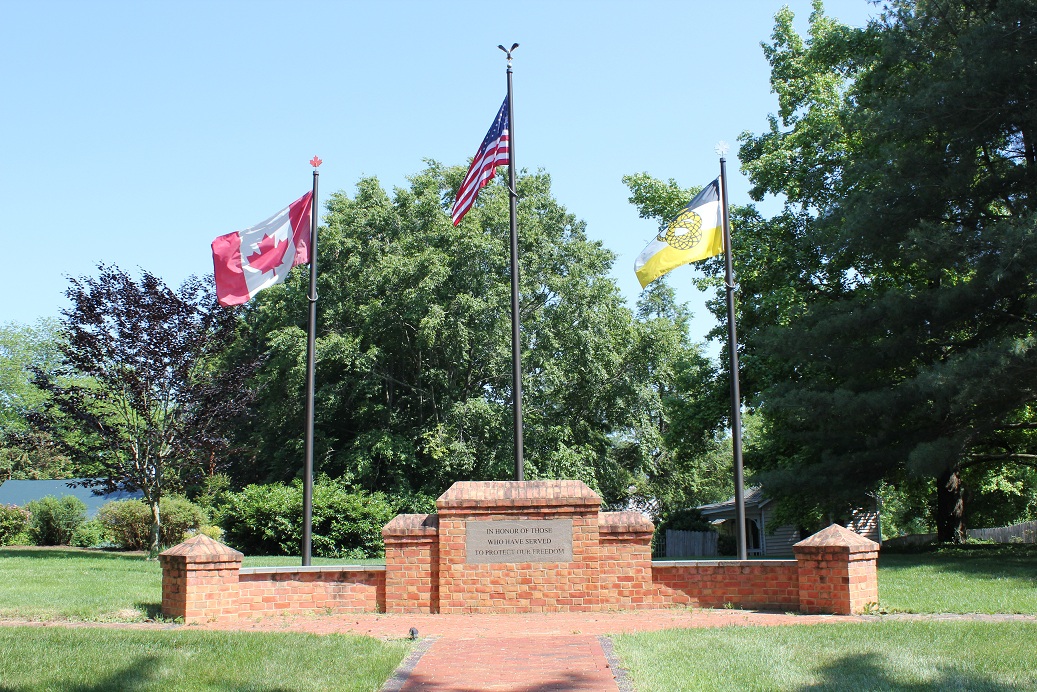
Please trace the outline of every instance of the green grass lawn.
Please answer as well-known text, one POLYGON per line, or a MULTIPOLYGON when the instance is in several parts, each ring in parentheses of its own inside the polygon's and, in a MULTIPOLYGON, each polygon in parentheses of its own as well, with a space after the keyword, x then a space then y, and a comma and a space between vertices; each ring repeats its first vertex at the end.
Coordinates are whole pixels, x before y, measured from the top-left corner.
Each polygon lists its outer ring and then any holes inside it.
POLYGON ((715 629, 692 629, 613 636, 615 649, 638 690, 861 690, 1033 690, 1037 682, 1037 623, 882 621, 871 623, 824 624, 786 627, 731 627, 715 629))
MULTIPOLYGON (((142 553, 124 553, 68 548, 20 548, 0 548, 0 618, 17 618, 33 620, 138 621, 159 618, 161 606, 161 567, 157 560, 146 560, 142 553)), ((254 556, 245 558, 242 565, 249 567, 299 565, 302 561, 297 557, 254 556)), ((313 558, 313 565, 356 563, 384 564, 384 560, 346 561, 338 559, 313 558)))
MULTIPOLYGON (((880 620, 876 623, 706 630, 682 630, 616 636, 616 650, 640 690, 747 689, 931 689, 1008 690, 1037 689, 1037 622, 940 622, 880 620)), ((408 650, 408 644, 335 635, 319 637, 291 634, 73 628, 0 627, 0 690, 74 689, 83 692, 108 689, 206 690, 378 689, 408 650)), ((140 555, 62 548, 0 548, 0 617, 42 620, 137 621, 159 617, 160 565, 140 555)), ((882 554, 879 567, 880 604, 883 609, 927 613, 1037 613, 1037 546, 970 546, 909 554, 882 554)), ((245 566, 298 565, 298 557, 249 557, 245 566)), ((314 559, 314 564, 342 564, 342 560, 314 559)))
POLYGON ((183 629, 171 631, 49 627, 0 627, 0 691, 9 692, 48 690, 74 690, 78 692, 125 690, 201 691, 206 690, 341 690, 374 692, 380 688, 410 649, 410 641, 383 642, 368 637, 279 633, 248 633, 192 631, 183 629))
POLYGON ((968 545, 960 547, 940 548, 912 554, 880 554, 878 577, 880 607, 884 610, 923 613, 1014 613, 1037 614, 1037 545, 968 545))
POLYGON ((161 601, 161 571, 158 562, 145 560, 140 553, 118 553, 65 548, 0 548, 0 617, 40 620, 138 621, 159 616, 161 601))

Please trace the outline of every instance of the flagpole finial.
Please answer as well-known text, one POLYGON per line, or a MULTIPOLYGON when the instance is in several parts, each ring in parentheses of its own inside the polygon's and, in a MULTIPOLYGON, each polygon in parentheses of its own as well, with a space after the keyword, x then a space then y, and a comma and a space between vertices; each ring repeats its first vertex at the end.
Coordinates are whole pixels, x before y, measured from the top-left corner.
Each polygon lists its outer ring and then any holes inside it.
POLYGON ((715 152, 719 157, 724 158, 728 152, 729 146, 725 141, 721 140, 715 147, 715 152))
POLYGON ((512 52, 520 45, 514 42, 510 49, 505 48, 503 44, 499 44, 498 47, 501 50, 506 53, 508 65, 510 68, 512 61, 512 52))
POLYGON ((319 167, 323 162, 319 157, 315 155, 309 162, 315 169, 319 167))

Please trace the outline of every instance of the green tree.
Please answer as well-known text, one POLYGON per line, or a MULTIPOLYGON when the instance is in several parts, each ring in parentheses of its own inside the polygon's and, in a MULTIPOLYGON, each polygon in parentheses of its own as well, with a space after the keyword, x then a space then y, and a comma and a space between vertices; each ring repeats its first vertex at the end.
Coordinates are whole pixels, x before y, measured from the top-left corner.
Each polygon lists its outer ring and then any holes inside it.
POLYGON ((63 451, 52 435, 32 424, 31 417, 43 409, 47 394, 33 384, 34 372, 56 372, 61 363, 59 327, 56 320, 41 319, 33 326, 11 323, 0 327, 0 480, 12 479, 46 479, 71 477, 75 472, 73 462, 63 451))
MULTIPOLYGON (((361 489, 435 498, 455 480, 512 478, 510 323, 507 190, 499 179, 481 191, 478 204, 455 229, 445 211, 465 170, 433 163, 390 196, 373 177, 359 181, 355 195, 333 194, 321 235, 317 352, 315 461, 319 471, 361 489)), ((614 254, 586 237, 584 226, 553 198, 547 174, 524 174, 518 179, 526 478, 579 478, 600 491, 610 504, 623 503, 631 486, 647 475, 662 445, 658 416, 661 404, 658 377, 669 377, 676 364, 697 359, 683 323, 639 319, 624 305, 615 282, 608 277, 614 254), (652 341, 667 331, 664 348, 652 341)), ((257 423, 244 433, 241 446, 253 452, 235 465, 236 481, 243 484, 246 472, 272 480, 290 480, 301 472, 302 393, 305 357, 305 278, 298 272, 283 287, 264 292, 242 310, 245 328, 234 353, 264 353, 264 364, 254 380, 258 398, 257 423)))
POLYGON ((237 326, 233 313, 217 308, 210 284, 192 277, 176 292, 146 271, 139 281, 117 268, 101 264, 98 276, 73 279, 66 294, 73 305, 65 311, 60 347, 64 366, 55 376, 40 372, 35 384, 49 393, 47 421, 52 425, 74 424, 82 435, 74 442, 77 451, 95 462, 99 476, 89 484, 107 490, 142 491, 152 515, 150 548, 153 553, 159 549, 162 497, 205 472, 220 466, 226 445, 222 429, 246 410, 249 398, 242 389, 242 372, 216 368, 216 363, 237 326))
POLYGON ((784 242, 785 259, 757 257, 746 274, 764 287, 786 285, 785 305, 767 317, 761 292, 753 287, 741 297, 762 320, 750 336, 751 347, 760 357, 757 389, 768 424, 768 443, 759 458, 766 485, 790 503, 836 512, 860 501, 882 481, 896 483, 927 476, 937 479, 936 525, 942 541, 964 537, 966 505, 965 471, 975 470, 977 482, 1007 477, 997 465, 1029 466, 1035 462, 1033 403, 1035 366, 1033 311, 1037 304, 1034 136, 1037 119, 1031 105, 1037 92, 1037 5, 1019 0, 893 2, 881 18, 862 30, 838 26, 815 4, 806 41, 793 30, 791 11, 778 13, 773 42, 765 47, 780 110, 764 135, 744 134, 740 156, 757 198, 768 192, 787 196, 786 211, 761 226, 784 242))

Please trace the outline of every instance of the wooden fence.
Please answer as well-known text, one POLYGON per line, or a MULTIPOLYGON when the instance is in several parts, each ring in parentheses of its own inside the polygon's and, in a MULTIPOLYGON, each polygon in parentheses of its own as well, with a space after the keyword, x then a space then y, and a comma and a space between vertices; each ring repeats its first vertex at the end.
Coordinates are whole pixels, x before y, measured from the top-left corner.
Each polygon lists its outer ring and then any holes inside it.
POLYGON ((666 530, 665 537, 665 554, 667 558, 692 557, 710 557, 717 556, 717 540, 718 534, 714 531, 697 532, 674 530, 666 530))
POLYGON ((968 529, 968 537, 985 540, 990 540, 1000 543, 1037 543, 1037 520, 1006 527, 982 529, 968 529))

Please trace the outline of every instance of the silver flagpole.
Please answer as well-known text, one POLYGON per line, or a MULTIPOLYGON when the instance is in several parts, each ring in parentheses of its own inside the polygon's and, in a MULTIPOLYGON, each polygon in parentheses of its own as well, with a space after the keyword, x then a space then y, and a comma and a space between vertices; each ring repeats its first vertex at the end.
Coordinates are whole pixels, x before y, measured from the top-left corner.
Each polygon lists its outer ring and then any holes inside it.
POLYGON ((509 50, 502 45, 497 46, 507 55, 508 136, 509 180, 510 240, 511 282, 512 337, 514 454, 515 480, 524 481, 522 400, 521 361, 521 330, 519 308, 519 275, 518 252, 516 171, 515 163, 514 110, 512 75, 512 52, 520 45, 515 42, 509 50))
POLYGON ((723 240, 725 256, 725 279, 729 330, 728 341, 730 356, 731 398, 731 423, 734 463, 734 474, 737 533, 737 551, 739 560, 747 560, 746 527, 742 449, 742 431, 740 407, 739 374, 734 299, 735 286, 733 276, 732 246, 729 222, 726 168, 726 144, 722 144, 717 147, 720 156, 723 232, 723 240))
POLYGON ((313 184, 311 204, 311 222, 309 252, 310 270, 307 355, 305 418, 305 448, 304 457, 302 566, 311 566, 312 529, 313 461, 314 428, 315 334, 316 330, 317 294, 317 275, 318 183, 319 175, 318 166, 323 162, 315 155, 310 162, 313 167, 313 184))

